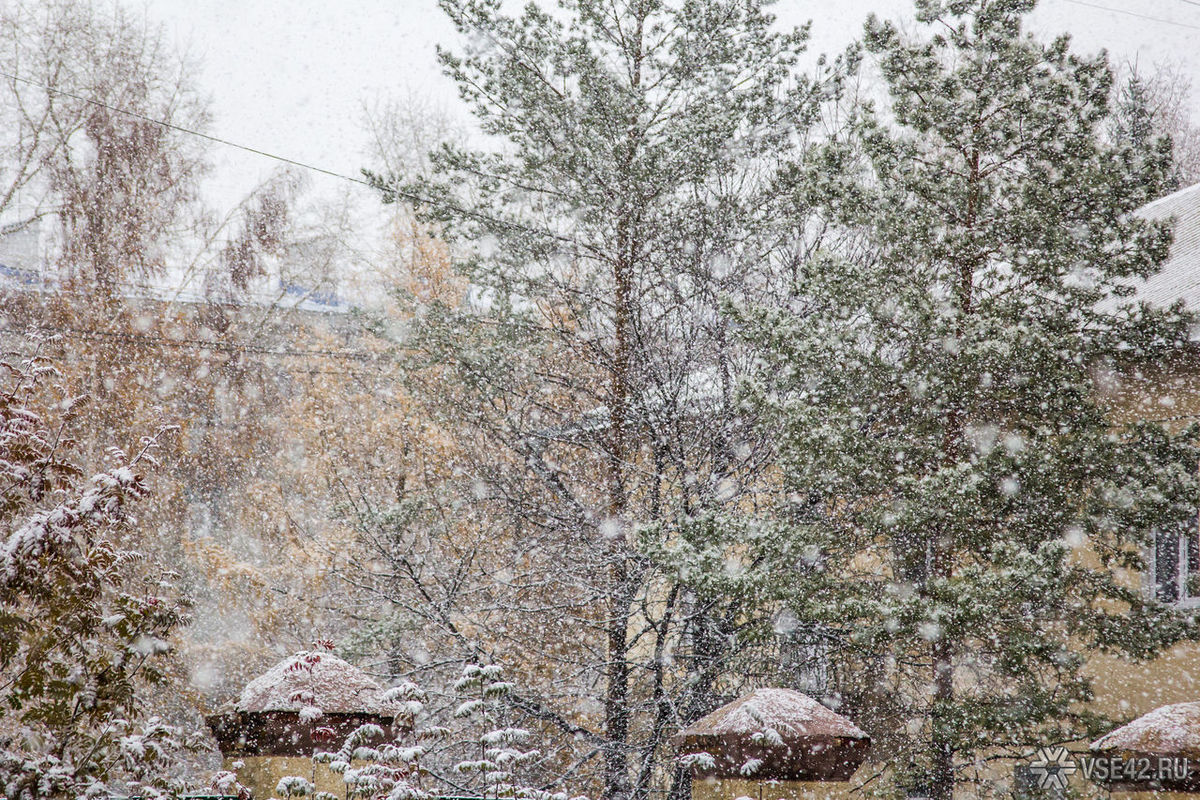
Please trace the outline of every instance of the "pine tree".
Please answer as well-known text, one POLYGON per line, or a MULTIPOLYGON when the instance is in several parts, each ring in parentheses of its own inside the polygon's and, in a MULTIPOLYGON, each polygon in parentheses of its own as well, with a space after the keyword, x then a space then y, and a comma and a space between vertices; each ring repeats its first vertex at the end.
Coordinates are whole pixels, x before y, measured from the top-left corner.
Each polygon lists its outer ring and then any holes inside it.
POLYGON ((1152 69, 1143 69, 1136 65, 1126 65, 1115 88, 1114 109, 1110 135, 1115 143, 1130 145, 1133 152, 1170 148, 1171 160, 1167 187, 1176 189, 1190 186, 1200 180, 1200 149, 1200 130, 1191 120, 1192 82, 1189 76, 1177 67, 1159 64, 1152 69))
POLYGON ((814 180, 806 196, 834 223, 861 235, 862 250, 831 249, 802 266, 791 310, 754 309, 740 314, 745 333, 759 346, 763 366, 747 393, 780 433, 780 468, 788 494, 777 522, 749 531, 727 547, 762 560, 758 569, 796 618, 837 633, 833 651, 853 713, 876 737, 878 757, 891 762, 898 784, 949 800, 958 781, 980 780, 976 758, 1023 755, 1037 744, 1075 740, 1097 722, 1084 708, 1092 692, 1083 668, 1088 653, 1103 649, 1143 659, 1196 630, 1173 610, 1146 596, 1124 570, 1138 569, 1155 532, 1195 524, 1196 429, 1172 434, 1155 422, 1115 424, 1106 413, 1104 388, 1120 368, 1167 356, 1185 341, 1188 317, 1179 306, 1154 310, 1138 302, 1131 286, 1160 267, 1172 232, 1130 214, 1165 188, 1170 150, 1105 143, 1113 76, 1104 56, 1077 56, 1065 36, 1043 44, 1021 29, 1034 0, 918 0, 916 35, 871 17, 864 46, 876 60, 889 96, 882 109, 862 108, 852 134, 824 148, 830 167, 852 169, 851 181, 814 180))
MULTIPOLYGON (((780 29, 762 0, 564 0, 554 12, 530 4, 513 16, 499 0, 446 0, 441 4, 465 41, 461 52, 442 52, 443 63, 494 148, 474 151, 447 146, 433 156, 430 181, 406 182, 402 176, 376 176, 386 200, 411 200, 446 235, 468 289, 459 303, 412 301, 403 343, 410 390, 425 403, 432 418, 463 443, 459 504, 488 511, 495 570, 479 577, 484 613, 462 612, 501 649, 497 657, 546 677, 521 698, 524 710, 561 731, 559 763, 572 762, 609 798, 643 797, 664 778, 684 790, 665 747, 671 731, 713 708, 717 684, 741 649, 739 597, 699 598, 678 573, 663 574, 638 548, 637 526, 651 526, 659 540, 671 538, 677 518, 696 511, 753 502, 764 445, 735 406, 732 387, 746 363, 719 309, 721 295, 768 296, 805 247, 804 223, 778 211, 787 192, 777 181, 816 121, 824 99, 839 88, 833 68, 812 80, 798 73, 807 31, 780 29)), ((478 658, 467 641, 459 658, 478 658)))
POLYGON ((1134 71, 1116 88, 1110 124, 1110 137, 1116 146, 1124 149, 1131 158, 1140 158, 1138 163, 1130 165, 1131 172, 1147 181, 1150 193, 1164 193, 1181 188, 1181 165, 1175 162, 1174 144, 1169 132, 1164 130, 1162 110, 1155 107, 1154 86, 1145 78, 1134 71), (1168 173, 1164 176, 1158 173, 1165 167, 1168 173))

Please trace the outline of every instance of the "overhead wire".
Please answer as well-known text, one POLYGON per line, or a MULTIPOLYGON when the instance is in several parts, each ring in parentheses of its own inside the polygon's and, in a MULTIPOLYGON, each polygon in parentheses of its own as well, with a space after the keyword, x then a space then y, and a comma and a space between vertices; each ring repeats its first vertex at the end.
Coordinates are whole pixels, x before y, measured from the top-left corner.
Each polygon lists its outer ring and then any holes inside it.
MULTIPOLYGON (((1192 30, 1200 30, 1200 25, 1184 23, 1127 10, 1093 3, 1086 0, 1063 0, 1063 2, 1133 17, 1192 30)), ((1200 2, 1191 2, 1191 4, 1200 6, 1200 2)), ((1181 0, 1186 3, 1191 0, 1181 0)))
POLYGON ((571 238, 554 232, 495 217, 442 200, 438 200, 396 187, 380 187, 370 181, 304 162, 183 126, 39 82, 0 70, 0 77, 25 84, 46 92, 59 95, 186 134, 263 157, 374 189, 382 189, 387 193, 418 205, 443 208, 484 223, 567 243, 576 244, 571 238))
MULTIPOLYGON (((60 88, 50 86, 0 70, 1 77, 98 107, 209 141, 322 174, 366 186, 370 188, 375 188, 369 181, 290 158, 199 131, 110 104, 93 98, 89 98, 60 88)), ((412 199, 421 200, 413 194, 412 199)))

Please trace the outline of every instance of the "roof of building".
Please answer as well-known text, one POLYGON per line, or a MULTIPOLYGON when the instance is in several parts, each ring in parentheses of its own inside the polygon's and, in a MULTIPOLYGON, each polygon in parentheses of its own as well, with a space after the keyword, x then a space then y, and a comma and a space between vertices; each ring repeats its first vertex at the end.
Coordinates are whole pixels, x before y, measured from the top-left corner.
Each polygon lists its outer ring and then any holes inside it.
POLYGON ((1185 702, 1158 708, 1103 736, 1091 743, 1090 749, 1094 751, 1107 751, 1128 752, 1150 755, 1200 757, 1200 702, 1185 702))
POLYGON ((265 673, 247 684, 236 703, 236 710, 248 712, 293 711, 315 708, 325 713, 383 713, 383 688, 361 670, 329 652, 300 652, 277 663, 265 673))
POLYGON ((1164 220, 1175 217, 1174 240, 1168 257, 1160 271, 1145 281, 1138 281, 1138 297, 1158 306, 1166 306, 1181 299, 1189 310, 1200 311, 1200 184, 1195 184, 1147 204, 1137 211, 1138 215, 1151 220, 1164 220))

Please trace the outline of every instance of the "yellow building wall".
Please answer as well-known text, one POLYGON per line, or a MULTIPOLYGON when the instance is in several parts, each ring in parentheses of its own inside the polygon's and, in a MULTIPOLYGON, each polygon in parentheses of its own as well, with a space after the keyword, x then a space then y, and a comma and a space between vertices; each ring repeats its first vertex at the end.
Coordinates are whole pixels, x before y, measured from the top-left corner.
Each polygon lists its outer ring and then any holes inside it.
POLYGON ((1139 716, 1163 705, 1200 700, 1200 645, 1190 642, 1177 645, 1151 661, 1139 664, 1130 662, 1115 656, 1098 654, 1090 657, 1087 665, 1089 674, 1093 675, 1096 694, 1094 706, 1103 710, 1108 716, 1126 719, 1139 716))
POLYGON ((224 759, 224 769, 236 773, 240 783, 250 790, 253 800, 263 800, 280 797, 277 787, 282 778, 292 776, 302 777, 311 782, 317 792, 327 792, 338 797, 345 797, 346 793, 342 775, 334 772, 325 764, 316 763, 309 757, 259 756, 224 759), (237 762, 241 762, 241 767, 235 769, 237 762))
POLYGON ((752 800, 844 800, 859 799, 864 796, 855 781, 841 782, 759 781, 740 779, 710 779, 695 779, 692 784, 692 800, 738 800, 743 797, 752 800))
MULTIPOLYGON (((1156 421, 1173 430, 1179 430, 1191 423, 1200 421, 1200 352, 1182 351, 1168 359, 1151 365, 1103 371, 1097 375, 1108 416, 1116 426, 1142 420, 1156 421)), ((1177 645, 1150 662, 1134 663, 1118 657, 1097 654, 1089 658, 1088 671, 1095 679, 1096 698, 1094 706, 1110 716, 1128 720, 1166 704, 1200 700, 1200 642, 1177 645)))
POLYGON ((1099 371, 1096 375, 1099 387, 1103 394, 1100 399, 1110 420, 1117 425, 1142 420, 1158 421, 1177 431, 1193 421, 1200 421, 1200 352, 1181 352, 1162 362, 1133 368, 1114 368, 1099 371))

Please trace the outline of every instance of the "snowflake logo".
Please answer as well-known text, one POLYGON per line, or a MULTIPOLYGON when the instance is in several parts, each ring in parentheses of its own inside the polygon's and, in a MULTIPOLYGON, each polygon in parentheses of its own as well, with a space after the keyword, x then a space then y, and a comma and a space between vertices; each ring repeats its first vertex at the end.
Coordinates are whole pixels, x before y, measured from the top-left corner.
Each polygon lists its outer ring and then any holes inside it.
POLYGON ((1035 760, 1031 762, 1029 769, 1031 774, 1037 778, 1038 787, 1044 789, 1050 788, 1065 789, 1067 784, 1067 778, 1077 770, 1076 764, 1065 747, 1044 747, 1039 749, 1035 760))

